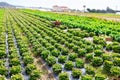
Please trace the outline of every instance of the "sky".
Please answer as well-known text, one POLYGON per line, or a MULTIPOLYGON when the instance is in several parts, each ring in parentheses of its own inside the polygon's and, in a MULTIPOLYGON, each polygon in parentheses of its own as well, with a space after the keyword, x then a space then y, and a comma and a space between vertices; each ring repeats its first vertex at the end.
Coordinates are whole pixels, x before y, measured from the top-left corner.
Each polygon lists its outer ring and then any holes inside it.
POLYGON ((107 6, 115 10, 118 9, 116 10, 120 10, 120 0, 0 0, 0 2, 7 2, 14 5, 28 6, 37 7, 41 7, 52 8, 53 5, 66 6, 72 9, 78 9, 82 10, 83 9, 83 5, 86 5, 86 8, 89 8, 94 9, 92 8, 97 9, 106 9, 107 6))

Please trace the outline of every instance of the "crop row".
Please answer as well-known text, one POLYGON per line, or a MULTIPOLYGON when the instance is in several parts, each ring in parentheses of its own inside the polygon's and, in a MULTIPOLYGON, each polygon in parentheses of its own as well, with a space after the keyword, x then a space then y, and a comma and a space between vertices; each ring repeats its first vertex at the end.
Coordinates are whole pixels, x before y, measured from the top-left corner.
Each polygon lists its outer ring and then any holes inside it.
POLYGON ((7 79, 5 78, 12 80, 35 80, 39 78, 40 74, 33 62, 34 62, 34 60, 32 56, 31 55, 31 51, 29 50, 29 46, 27 42, 28 42, 26 37, 22 34, 21 33, 21 32, 17 26, 19 26, 14 23, 14 22, 11 16, 10 15, 9 11, 6 11, 6 22, 4 23, 6 27, 6 53, 4 55, 0 55, 3 59, 3 65, 1 60, 0 73, 1 77, 0 79, 5 80, 7 79))
POLYGON ((120 41, 120 30, 119 26, 120 24, 119 22, 115 22, 103 20, 95 18, 88 17, 78 16, 66 15, 62 14, 58 14, 50 12, 41 12, 37 10, 21 10, 24 12, 32 14, 38 16, 45 18, 49 20, 58 20, 65 24, 65 25, 70 26, 67 28, 81 28, 82 30, 86 30, 88 32, 93 32, 97 34, 97 35, 101 34, 105 34, 110 36, 117 41, 120 41))
MULTIPOLYGON (((17 23, 21 29, 26 35, 32 45, 33 49, 33 50, 38 56, 40 55, 46 63, 52 70, 56 75, 59 74, 59 80, 63 80, 65 76, 65 78, 66 80, 71 78, 69 77, 68 78, 68 74, 69 72, 69 76, 72 75, 73 78, 79 78, 81 74, 81 78, 84 80, 89 76, 91 80, 92 80, 92 76, 94 76, 96 80, 102 79, 103 80, 107 77, 105 76, 106 75, 99 73, 103 71, 107 71, 108 67, 107 66, 109 66, 109 67, 110 75, 117 76, 119 76, 119 74, 117 71, 117 75, 113 73, 117 68, 118 72, 120 70, 119 65, 119 56, 120 58, 119 52, 119 48, 120 44, 117 42, 111 43, 110 46, 112 46, 108 49, 111 50, 111 48, 117 53, 109 52, 111 53, 106 53, 102 50, 107 47, 106 46, 107 43, 105 42, 103 38, 95 37, 94 38, 93 43, 90 42, 85 40, 80 37, 75 36, 70 33, 66 32, 63 31, 57 28, 50 28, 46 20, 45 22, 43 18, 41 21, 39 17, 39 21, 37 18, 33 18, 32 16, 28 16, 22 13, 18 13, 16 10, 13 14, 11 11, 12 16, 13 15, 15 22, 17 22, 17 23), (83 74, 83 71, 81 71, 85 68, 87 73, 83 74), (117 46, 117 48, 111 47, 113 46, 117 46), (109 65, 109 63, 111 63, 110 67, 109 65), (91 76, 88 75, 93 75, 91 76), (67 73, 65 73, 66 71, 67 73), (36 22, 33 22, 34 21, 36 22), (100 69, 100 72, 99 71, 100 69)), ((109 74, 107 73, 106 73, 104 74, 109 74)))

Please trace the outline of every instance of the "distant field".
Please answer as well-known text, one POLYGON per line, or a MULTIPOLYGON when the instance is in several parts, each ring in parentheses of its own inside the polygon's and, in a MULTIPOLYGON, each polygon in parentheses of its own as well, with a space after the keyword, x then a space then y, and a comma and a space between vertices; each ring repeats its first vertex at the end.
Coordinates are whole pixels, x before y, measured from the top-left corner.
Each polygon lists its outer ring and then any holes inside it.
POLYGON ((61 12, 59 13, 64 14, 75 15, 84 16, 93 17, 105 19, 109 20, 120 21, 120 15, 118 14, 111 14, 97 13, 85 13, 71 12, 61 12))

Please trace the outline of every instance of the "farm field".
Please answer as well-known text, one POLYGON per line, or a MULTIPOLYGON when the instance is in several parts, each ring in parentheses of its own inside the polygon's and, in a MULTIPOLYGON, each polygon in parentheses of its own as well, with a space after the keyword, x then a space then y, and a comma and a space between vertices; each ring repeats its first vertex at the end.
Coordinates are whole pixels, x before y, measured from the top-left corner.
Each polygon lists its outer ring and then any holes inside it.
POLYGON ((57 13, 63 14, 72 15, 83 16, 92 17, 104 19, 113 21, 117 21, 120 22, 120 15, 119 14, 115 14, 101 13, 90 13, 76 12, 54 12, 57 13))
POLYGON ((63 14, 58 14, 50 12, 43 12, 35 10, 30 10, 24 9, 20 10, 14 9, 0 9, 0 80, 120 80, 120 23, 118 22, 114 22, 100 19, 96 18, 92 18, 80 16, 76 16, 63 14), (52 23, 57 20, 63 23, 59 26, 56 26, 52 23))

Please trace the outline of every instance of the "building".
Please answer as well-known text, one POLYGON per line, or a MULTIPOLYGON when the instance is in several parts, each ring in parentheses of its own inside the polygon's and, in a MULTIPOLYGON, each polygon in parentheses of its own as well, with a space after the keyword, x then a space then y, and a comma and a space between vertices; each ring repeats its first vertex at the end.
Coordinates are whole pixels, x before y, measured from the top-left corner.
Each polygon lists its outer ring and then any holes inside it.
POLYGON ((69 12, 70 9, 66 6, 62 6, 54 5, 52 10, 56 12, 69 12))

